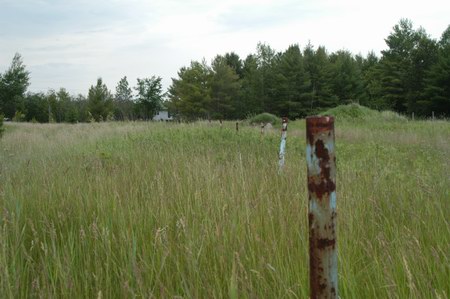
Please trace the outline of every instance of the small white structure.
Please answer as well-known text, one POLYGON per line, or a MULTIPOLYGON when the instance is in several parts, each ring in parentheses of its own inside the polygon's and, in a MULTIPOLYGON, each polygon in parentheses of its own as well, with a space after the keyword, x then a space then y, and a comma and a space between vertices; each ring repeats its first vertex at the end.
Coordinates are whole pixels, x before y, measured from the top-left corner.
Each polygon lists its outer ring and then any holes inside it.
POLYGON ((174 119, 168 114, 170 113, 166 110, 162 110, 158 112, 153 118, 154 121, 171 121, 174 119))

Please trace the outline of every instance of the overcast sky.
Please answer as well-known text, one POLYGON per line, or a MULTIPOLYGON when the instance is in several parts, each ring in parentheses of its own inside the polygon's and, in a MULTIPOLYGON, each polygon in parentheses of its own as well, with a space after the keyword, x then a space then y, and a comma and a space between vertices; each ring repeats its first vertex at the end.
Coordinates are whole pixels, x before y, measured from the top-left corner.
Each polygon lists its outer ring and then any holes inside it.
POLYGON ((233 51, 243 59, 250 53, 254 53, 258 42, 266 43, 278 51, 282 51, 292 44, 298 44, 303 48, 309 41, 316 47, 323 44, 329 51, 344 49, 365 55, 372 49, 377 53, 386 48, 384 40, 401 18, 409 18, 417 29, 421 25, 432 38, 439 39, 442 33, 450 23, 450 0, 409 1, 381 0, 375 1, 353 0, 221 0, 127 0, 0 0, 0 73, 10 65, 14 53, 19 52, 31 74, 31 91, 45 91, 64 87, 72 94, 87 94, 88 89, 100 76, 112 91, 121 77, 126 76, 133 87, 137 78, 159 76, 163 77, 163 84, 166 89, 181 67, 189 65, 190 61, 205 59, 209 62, 215 55, 233 51))

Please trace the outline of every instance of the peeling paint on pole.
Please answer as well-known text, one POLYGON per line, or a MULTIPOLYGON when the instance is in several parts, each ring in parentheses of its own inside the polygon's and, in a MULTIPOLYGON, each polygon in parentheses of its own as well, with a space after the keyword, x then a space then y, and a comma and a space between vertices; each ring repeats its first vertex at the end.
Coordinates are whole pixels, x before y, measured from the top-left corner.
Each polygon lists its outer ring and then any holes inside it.
POLYGON ((336 170, 334 122, 334 118, 329 116, 312 116, 306 119, 307 146, 306 151, 307 158, 309 205, 309 241, 310 263, 310 298, 338 298, 337 266, 336 215, 336 170))
POLYGON ((281 140, 279 154, 279 173, 281 173, 285 163, 285 154, 286 144, 287 132, 288 122, 288 118, 284 117, 283 116, 282 121, 281 140))

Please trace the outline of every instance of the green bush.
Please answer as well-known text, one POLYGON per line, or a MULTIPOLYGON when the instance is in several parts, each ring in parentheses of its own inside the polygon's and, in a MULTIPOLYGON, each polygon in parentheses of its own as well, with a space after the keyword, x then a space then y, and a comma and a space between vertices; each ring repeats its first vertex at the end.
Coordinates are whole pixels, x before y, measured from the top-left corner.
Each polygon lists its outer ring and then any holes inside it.
POLYGON ((24 114, 18 110, 17 110, 13 118, 12 117, 12 121, 17 122, 21 122, 25 121, 25 114, 24 114))
POLYGON ((4 119, 4 117, 1 113, 0 115, 0 137, 1 137, 4 131, 3 123, 4 119))
POLYGON ((397 112, 391 111, 383 111, 379 113, 381 114, 380 115, 383 120, 392 121, 403 121, 408 120, 406 119, 408 118, 403 115, 398 114, 397 112))
POLYGON ((273 125, 280 123, 281 119, 276 116, 272 114, 268 113, 261 113, 250 118, 249 121, 250 124, 258 124, 263 123, 265 124, 270 123, 273 125))
POLYGON ((333 116, 337 119, 342 120, 359 120, 366 121, 373 120, 394 121, 398 121, 407 120, 404 116, 392 111, 382 111, 382 112, 365 107, 355 103, 350 104, 338 106, 320 113, 322 115, 329 115, 333 116))

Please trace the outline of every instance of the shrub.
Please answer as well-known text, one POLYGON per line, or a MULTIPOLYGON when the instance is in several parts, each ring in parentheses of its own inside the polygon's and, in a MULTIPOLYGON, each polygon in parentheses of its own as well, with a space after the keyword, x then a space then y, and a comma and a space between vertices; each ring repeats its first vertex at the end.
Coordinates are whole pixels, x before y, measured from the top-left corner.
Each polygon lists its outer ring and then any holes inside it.
POLYGON ((24 114, 18 110, 17 110, 12 120, 12 121, 17 122, 21 122, 25 121, 25 114, 24 114))
POLYGON ((396 112, 392 111, 383 111, 379 114, 381 114, 381 118, 384 120, 391 121, 404 121, 408 119, 405 116, 401 115, 396 112))
POLYGON ((1 113, 0 115, 0 137, 1 137, 4 131, 3 123, 4 119, 4 117, 1 113))
POLYGON ((338 106, 320 113, 322 115, 331 115, 340 120, 360 120, 364 121, 375 120, 394 121, 398 121, 407 120, 404 116, 392 111, 382 111, 382 112, 365 107, 358 104, 353 103, 351 104, 338 106))
POLYGON ((268 113, 261 113, 250 118, 249 121, 250 124, 258 124, 263 123, 265 124, 270 123, 273 125, 280 123, 281 119, 276 116, 272 114, 268 113))
POLYGON ((376 117, 379 113, 379 112, 363 106, 356 104, 352 103, 347 105, 341 105, 320 113, 322 115, 331 115, 338 119, 366 119, 376 117))

